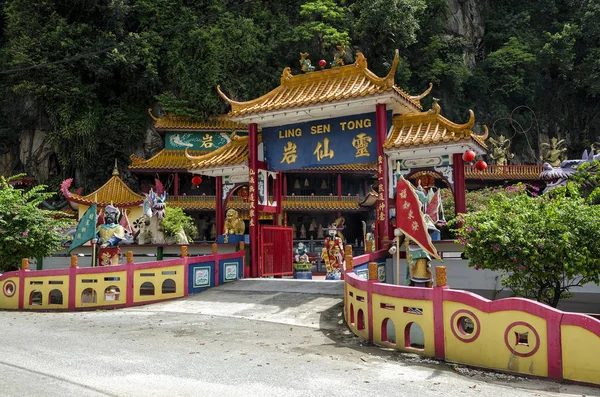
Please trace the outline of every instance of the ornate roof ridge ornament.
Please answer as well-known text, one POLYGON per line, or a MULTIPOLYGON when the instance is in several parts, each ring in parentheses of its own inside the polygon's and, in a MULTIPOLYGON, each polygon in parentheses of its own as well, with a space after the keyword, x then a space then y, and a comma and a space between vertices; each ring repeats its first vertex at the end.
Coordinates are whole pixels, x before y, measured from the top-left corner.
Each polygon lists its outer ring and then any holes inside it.
POLYGON ((410 96, 411 99, 419 103, 420 103, 420 100, 427 96, 431 91, 433 86, 432 82, 429 82, 429 86, 424 92, 419 95, 414 96, 410 96))

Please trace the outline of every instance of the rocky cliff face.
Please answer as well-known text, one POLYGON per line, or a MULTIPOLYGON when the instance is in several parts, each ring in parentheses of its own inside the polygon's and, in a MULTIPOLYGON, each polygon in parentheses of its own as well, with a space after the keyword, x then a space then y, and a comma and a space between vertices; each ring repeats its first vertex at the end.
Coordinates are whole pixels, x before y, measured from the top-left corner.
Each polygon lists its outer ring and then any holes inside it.
POLYGON ((446 25, 449 35, 463 39, 465 43, 465 60, 470 69, 474 66, 477 52, 481 45, 485 30, 482 13, 482 9, 484 5, 481 0, 446 0, 449 9, 449 13, 446 25))

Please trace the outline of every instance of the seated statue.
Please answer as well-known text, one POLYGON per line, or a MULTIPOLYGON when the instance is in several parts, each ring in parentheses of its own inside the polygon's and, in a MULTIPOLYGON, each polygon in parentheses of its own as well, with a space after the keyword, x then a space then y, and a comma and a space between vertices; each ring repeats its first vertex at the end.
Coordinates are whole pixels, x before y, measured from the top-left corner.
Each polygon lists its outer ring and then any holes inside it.
POLYGON ((245 225, 243 221, 239 217, 237 211, 233 209, 229 209, 226 214, 224 225, 224 234, 232 234, 243 235, 245 231, 245 225))

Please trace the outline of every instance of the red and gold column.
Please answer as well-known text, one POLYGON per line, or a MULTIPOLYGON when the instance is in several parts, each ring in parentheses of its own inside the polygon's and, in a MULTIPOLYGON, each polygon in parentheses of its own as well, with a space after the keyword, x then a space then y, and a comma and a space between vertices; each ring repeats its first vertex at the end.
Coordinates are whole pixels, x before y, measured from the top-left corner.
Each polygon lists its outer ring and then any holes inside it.
POLYGON ((249 210, 249 222, 250 244, 250 277, 258 277, 258 254, 259 250, 258 243, 258 236, 259 230, 257 204, 258 196, 257 188, 258 172, 258 130, 256 122, 248 125, 249 137, 249 210))
POLYGON ((224 222, 223 199, 223 189, 222 176, 217 176, 216 179, 216 190, 215 195, 216 207, 215 207, 217 235, 224 234, 224 222))
POLYGON ((387 132, 388 128, 387 123, 386 104, 376 104, 376 127, 377 149, 377 167, 378 189, 378 195, 376 215, 377 219, 377 249, 383 249, 383 241, 388 239, 389 233, 389 221, 388 198, 389 194, 388 185, 388 168, 386 159, 384 153, 383 146, 387 136, 387 132))
POLYGON ((455 214, 462 213, 466 213, 466 202, 465 198, 466 192, 465 180, 464 167, 464 163, 461 153, 454 153, 453 156, 453 167, 454 187, 455 209, 455 214))

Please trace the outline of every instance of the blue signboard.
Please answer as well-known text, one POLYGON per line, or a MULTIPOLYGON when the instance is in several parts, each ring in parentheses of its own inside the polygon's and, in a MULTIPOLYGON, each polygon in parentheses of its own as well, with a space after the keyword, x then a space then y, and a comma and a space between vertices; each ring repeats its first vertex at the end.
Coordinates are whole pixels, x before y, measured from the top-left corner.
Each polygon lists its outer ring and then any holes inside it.
MULTIPOLYGON (((308 122, 297 124, 263 128, 262 132, 265 151, 265 158, 271 170, 291 170, 324 166, 364 163, 374 163, 377 159, 377 147, 375 113, 363 114, 308 122)), ((391 124, 392 112, 388 110, 386 133, 391 124)))

